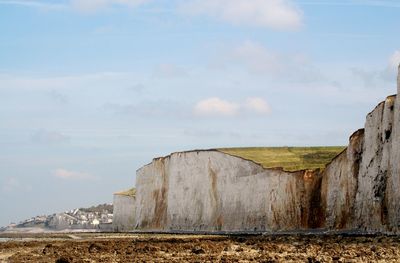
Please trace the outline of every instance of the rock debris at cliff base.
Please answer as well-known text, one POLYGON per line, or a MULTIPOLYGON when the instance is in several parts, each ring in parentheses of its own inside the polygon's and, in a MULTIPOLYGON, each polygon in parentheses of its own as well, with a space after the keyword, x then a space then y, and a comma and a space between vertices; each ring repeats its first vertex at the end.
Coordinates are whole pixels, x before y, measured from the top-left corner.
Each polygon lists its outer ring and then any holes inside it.
POLYGON ((78 239, 73 240, 65 236, 52 236, 53 240, 46 239, 46 235, 33 236, 31 241, 18 241, 0 242, 0 262, 58 262, 108 262, 239 262, 369 262, 373 261, 390 262, 398 262, 400 255, 400 241, 399 237, 377 236, 351 237, 341 236, 234 236, 166 235, 135 235, 131 234, 121 235, 112 234, 106 235, 86 235, 77 235, 78 239))

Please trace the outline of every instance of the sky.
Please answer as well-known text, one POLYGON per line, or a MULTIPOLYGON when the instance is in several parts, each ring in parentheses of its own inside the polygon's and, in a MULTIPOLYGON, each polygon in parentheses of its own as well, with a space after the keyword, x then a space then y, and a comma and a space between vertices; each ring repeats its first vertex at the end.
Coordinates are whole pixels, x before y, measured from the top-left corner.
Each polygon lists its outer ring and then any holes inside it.
POLYGON ((178 151, 224 147, 257 146, 308 146, 347 145, 349 136, 364 124, 366 114, 387 96, 396 93, 396 69, 400 59, 400 2, 396 0, 303 0, 66 0, 62 1, 20 0, 0 0, 0 226, 35 216, 104 203, 112 203, 112 193, 135 186, 135 171, 156 157, 178 151))

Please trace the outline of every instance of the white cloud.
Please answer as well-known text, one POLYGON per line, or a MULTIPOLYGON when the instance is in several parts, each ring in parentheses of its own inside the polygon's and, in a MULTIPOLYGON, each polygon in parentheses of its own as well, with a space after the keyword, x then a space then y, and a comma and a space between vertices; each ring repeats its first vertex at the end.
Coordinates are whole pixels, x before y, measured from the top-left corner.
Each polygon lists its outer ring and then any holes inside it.
POLYGON ((256 97, 251 97, 253 98, 247 98, 244 105, 245 108, 252 112, 260 114, 269 114, 271 111, 270 107, 266 101, 264 99, 256 97))
POLYGON ((190 0, 181 5, 183 12, 193 15, 206 15, 237 25, 243 25, 265 27, 276 29, 298 29, 302 24, 302 12, 288 0, 190 0))
POLYGON ((202 100, 197 103, 194 108, 194 114, 198 116, 209 117, 230 117, 245 113, 254 114, 254 113, 263 115, 268 114, 271 112, 270 108, 268 104, 264 99, 256 97, 248 98, 242 103, 237 103, 224 100, 216 97, 206 99, 202 100))
POLYGON ((73 171, 69 171, 65 169, 59 168, 61 169, 56 169, 53 173, 54 176, 58 178, 65 179, 89 179, 94 177, 90 174, 81 172, 73 171))
POLYGON ((389 66, 393 69, 397 69, 400 63, 400 50, 396 50, 391 56, 389 60, 389 66))
POLYGON ((149 0, 70 0, 71 4, 74 9, 84 12, 92 12, 114 6, 122 6, 135 7, 145 3, 149 2, 149 0))
POLYGON ((194 109, 195 114, 201 116, 232 116, 237 114, 239 107, 240 106, 236 104, 216 97, 212 97, 198 102, 195 106, 194 109))

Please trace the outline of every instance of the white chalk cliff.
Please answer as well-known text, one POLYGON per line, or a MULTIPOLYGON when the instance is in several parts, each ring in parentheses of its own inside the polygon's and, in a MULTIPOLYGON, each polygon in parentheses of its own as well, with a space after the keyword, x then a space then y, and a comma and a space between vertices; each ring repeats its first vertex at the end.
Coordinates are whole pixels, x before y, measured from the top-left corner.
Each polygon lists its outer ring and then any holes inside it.
POLYGON ((314 223, 310 204, 315 194, 314 190, 321 181, 320 174, 310 171, 286 172, 276 169, 265 169, 258 164, 214 150, 198 151, 175 153, 167 157, 157 159, 137 171, 136 220, 138 229, 155 230, 228 231, 244 231, 291 230, 312 227, 314 223))
MULTIPOLYGON (((174 153, 166 157, 154 159, 153 162, 137 170, 136 193, 136 229, 162 231, 184 230, 189 231, 288 231, 318 229, 398 233, 400 222, 400 97, 390 96, 367 115, 365 128, 357 131, 350 138, 349 146, 321 171, 307 171, 287 172, 280 169, 267 169, 256 163, 215 150, 174 153)), ((398 93, 400 88, 400 76, 398 82, 398 93)))

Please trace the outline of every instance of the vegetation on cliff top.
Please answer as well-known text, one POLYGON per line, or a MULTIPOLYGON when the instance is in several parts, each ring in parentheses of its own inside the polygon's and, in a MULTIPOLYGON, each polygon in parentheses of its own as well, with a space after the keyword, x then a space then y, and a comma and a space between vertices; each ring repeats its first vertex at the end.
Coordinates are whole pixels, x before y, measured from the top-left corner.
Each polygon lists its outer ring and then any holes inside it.
POLYGON ((128 190, 115 193, 115 195, 123 195, 128 196, 135 197, 136 193, 136 189, 134 188, 132 188, 128 190))
POLYGON ((346 148, 343 146, 333 146, 329 147, 265 147, 243 148, 226 148, 218 149, 219 151, 253 161, 260 164, 265 168, 274 168, 281 167, 286 171, 311 170, 319 169, 324 169, 326 164, 327 164, 336 156, 346 148))

